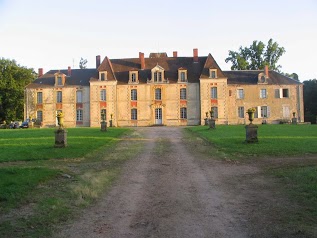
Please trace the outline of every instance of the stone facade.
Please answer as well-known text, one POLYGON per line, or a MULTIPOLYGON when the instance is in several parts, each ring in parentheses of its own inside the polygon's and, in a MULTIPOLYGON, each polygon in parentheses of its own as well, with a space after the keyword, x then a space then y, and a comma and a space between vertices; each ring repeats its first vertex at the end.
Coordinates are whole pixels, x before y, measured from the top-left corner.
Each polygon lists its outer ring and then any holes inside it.
POLYGON ((166 53, 151 53, 149 58, 145 58, 143 53, 139 53, 139 58, 117 59, 111 60, 107 57, 100 63, 100 56, 96 56, 96 69, 83 69, 51 70, 43 75, 43 69, 39 69, 39 78, 27 86, 25 92, 25 118, 36 118, 44 127, 57 126, 56 113, 61 110, 64 114, 64 127, 99 127, 102 120, 101 113, 105 113, 107 123, 112 119, 113 126, 141 126, 164 125, 171 126, 204 125, 207 111, 214 110, 216 124, 247 124, 246 110, 251 107, 256 108, 254 124, 287 122, 291 120, 293 111, 296 113, 298 122, 303 122, 303 84, 268 69, 252 71, 222 71, 211 55, 199 57, 198 50, 194 49, 192 57, 178 57, 177 52, 173 51, 173 57, 168 57, 166 53))

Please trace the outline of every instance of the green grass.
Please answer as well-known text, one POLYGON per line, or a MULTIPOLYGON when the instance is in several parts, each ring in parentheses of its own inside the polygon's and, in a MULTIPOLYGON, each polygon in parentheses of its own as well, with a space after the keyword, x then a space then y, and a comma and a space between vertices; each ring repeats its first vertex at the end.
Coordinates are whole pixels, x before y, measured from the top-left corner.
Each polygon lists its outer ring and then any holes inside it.
POLYGON ((193 127, 187 127, 188 130, 209 141, 217 148, 218 152, 228 155, 235 159, 239 157, 258 156, 293 156, 307 154, 317 154, 317 126, 313 125, 259 125, 258 132, 258 136, 259 142, 252 144, 245 143, 246 135, 245 137, 246 132, 244 126, 240 125, 231 126, 223 125, 217 125, 216 129, 212 130, 205 126, 193 127))
POLYGON ((0 237, 48 237, 56 227, 80 213, 82 209, 97 200, 111 185, 114 180, 119 176, 123 164, 129 159, 134 157, 142 147, 142 143, 138 140, 132 140, 139 135, 131 135, 131 130, 124 128, 111 128, 106 132, 101 132, 99 128, 70 128, 68 132, 68 148, 54 148, 54 129, 1 130, 0 131, 0 143, 1 148, 0 159, 0 214, 6 217, 0 216, 0 237), (132 146, 116 146, 118 142, 134 144, 132 146), (123 135, 129 136, 130 140, 124 141, 123 135))
POLYGON ((288 194, 290 198, 297 202, 302 208, 298 210, 297 214, 289 220, 296 223, 303 223, 302 218, 307 216, 308 213, 310 218, 305 220, 303 226, 315 226, 317 223, 317 165, 311 166, 299 166, 301 167, 292 166, 284 168, 272 169, 271 168, 270 172, 282 180, 283 184, 285 184, 284 188, 288 194))
POLYGON ((62 149, 58 148, 54 148, 55 138, 54 129, 42 129, 8 130, 0 130, 0 145, 2 149, 0 155, 0 162, 15 161, 22 161, 55 159, 72 158, 79 158, 85 156, 88 151, 92 151, 106 145, 110 145, 117 139, 115 139, 128 129, 114 128, 105 132, 100 132, 100 128, 70 128, 67 135, 68 147, 62 149))
POLYGON ((59 171, 46 168, 10 168, 0 168, 0 211, 4 208, 9 208, 24 200, 26 196, 32 190, 39 184, 49 180, 55 177, 59 171))

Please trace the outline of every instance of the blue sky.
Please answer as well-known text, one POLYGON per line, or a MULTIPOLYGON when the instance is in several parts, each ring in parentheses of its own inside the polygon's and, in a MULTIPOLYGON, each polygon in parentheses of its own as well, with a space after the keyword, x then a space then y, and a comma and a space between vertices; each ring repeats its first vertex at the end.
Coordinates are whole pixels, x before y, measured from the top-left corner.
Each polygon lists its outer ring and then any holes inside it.
POLYGON ((78 68, 78 63, 81 57, 88 59, 88 67, 95 67, 95 55, 101 55, 102 59, 106 56, 110 58, 130 58, 138 57, 138 52, 144 52, 146 57, 152 52, 166 52, 171 57, 173 51, 178 51, 178 56, 192 56, 193 48, 198 48, 199 55, 206 55, 210 52, 223 70, 229 70, 231 65, 224 62, 229 50, 237 50, 241 46, 249 46, 253 40, 260 40, 266 43, 271 38, 285 48, 286 52, 279 61, 283 72, 291 73, 296 72, 299 76, 301 81, 317 78, 317 63, 315 57, 317 53, 317 0, 268 0, 264 1, 252 0, 198 0, 194 1, 184 0, 180 1, 162 0, 158 1, 146 0, 136 0, 132 1, 122 0, 92 0, 88 1, 80 0, 29 0, 0 0, 0 57, 15 59, 20 65, 36 69, 43 67, 45 72, 51 69, 64 69, 69 66, 78 68))

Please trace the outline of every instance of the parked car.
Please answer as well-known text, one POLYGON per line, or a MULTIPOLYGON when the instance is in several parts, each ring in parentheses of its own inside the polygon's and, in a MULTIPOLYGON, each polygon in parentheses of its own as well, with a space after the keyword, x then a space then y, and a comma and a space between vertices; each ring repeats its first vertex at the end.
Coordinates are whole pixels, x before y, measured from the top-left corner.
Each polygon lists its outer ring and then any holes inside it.
POLYGON ((23 123, 22 121, 22 125, 21 123, 20 128, 23 128, 21 129, 25 128, 29 128, 29 122, 28 121, 24 121, 23 123))

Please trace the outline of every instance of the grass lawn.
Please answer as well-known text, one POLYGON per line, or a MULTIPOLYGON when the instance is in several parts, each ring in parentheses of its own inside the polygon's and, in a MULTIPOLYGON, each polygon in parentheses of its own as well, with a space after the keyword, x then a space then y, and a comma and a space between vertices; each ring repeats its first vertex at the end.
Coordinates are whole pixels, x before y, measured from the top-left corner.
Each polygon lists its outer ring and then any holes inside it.
POLYGON ((188 130, 209 141, 217 148, 219 152, 223 153, 233 159, 239 159, 239 157, 258 156, 293 156, 307 154, 317 154, 317 126, 313 125, 259 125, 258 132, 259 143, 249 144, 245 143, 246 136, 246 132, 243 125, 217 125, 215 130, 210 129, 206 126, 192 127, 187 127, 188 130))
POLYGON ((108 128, 108 132, 101 132, 99 128, 68 128, 68 148, 54 148, 55 138, 54 129, 0 130, 0 221, 0 237, 49 237, 54 228, 80 212, 80 208, 85 207, 97 199, 101 194, 107 190, 120 173, 123 163, 137 153, 141 147, 135 139, 134 146, 115 147, 119 141, 126 142, 121 137, 130 135, 131 130, 124 128, 108 128), (6 216, 3 220, 2 214, 6 216))
POLYGON ((55 138, 54 129, 31 129, 9 130, 0 130, 0 143, 1 149, 0 158, 0 162, 17 161, 43 160, 52 159, 75 158, 79 158, 85 156, 89 152, 93 151, 103 146, 110 146, 126 129, 119 128, 111 129, 104 133, 100 133, 100 128, 67 128, 68 134, 67 139, 68 143, 68 147, 62 149, 58 148, 54 148, 55 138))

